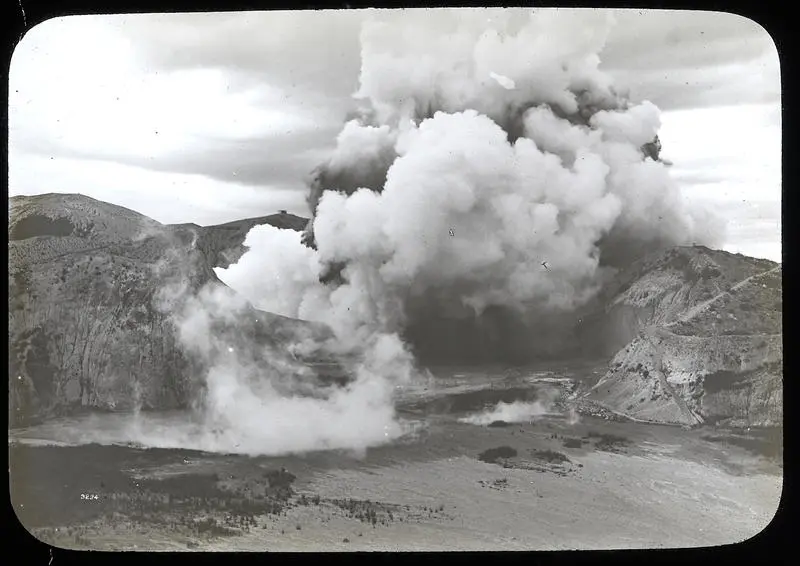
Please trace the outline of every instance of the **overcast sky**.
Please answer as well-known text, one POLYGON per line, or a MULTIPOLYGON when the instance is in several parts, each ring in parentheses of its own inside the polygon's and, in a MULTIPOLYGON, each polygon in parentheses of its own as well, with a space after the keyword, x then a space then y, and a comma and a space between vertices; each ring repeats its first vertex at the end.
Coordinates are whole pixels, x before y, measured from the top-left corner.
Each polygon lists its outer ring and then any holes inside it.
MULTIPOLYGON (((360 64, 358 31, 369 11, 319 11, 105 16, 79 16, 49 20, 28 31, 15 51, 10 67, 9 155, 10 194, 77 192, 136 210, 162 222, 216 223, 271 213, 283 208, 306 216, 304 177, 330 150, 351 106, 351 94, 357 89, 360 64)), ((709 12, 635 11, 615 12, 617 22, 601 55, 602 65, 635 100, 650 100, 662 109, 662 155, 673 163, 672 174, 689 198, 710 201, 730 219, 728 250, 780 261, 781 135, 781 96, 778 54, 770 37, 759 25, 739 16, 709 12)))

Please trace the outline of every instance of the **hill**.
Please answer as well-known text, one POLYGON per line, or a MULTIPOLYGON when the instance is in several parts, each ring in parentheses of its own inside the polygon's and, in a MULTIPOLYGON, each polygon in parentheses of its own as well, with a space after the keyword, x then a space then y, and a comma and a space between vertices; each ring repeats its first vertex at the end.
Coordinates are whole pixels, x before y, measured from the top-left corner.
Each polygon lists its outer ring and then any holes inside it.
POLYGON ((308 219, 288 213, 280 213, 267 216, 238 220, 223 224, 205 227, 201 227, 195 224, 187 224, 171 225, 172 229, 197 238, 196 245, 204 254, 209 262, 216 267, 222 267, 226 268, 237 261, 246 250, 244 243, 245 238, 250 229, 258 225, 269 224, 277 228, 294 230, 300 232, 306 229, 308 219))
MULTIPOLYGON (((161 300, 160 291, 171 287, 180 289, 182 302, 205 288, 235 300, 234 293, 218 280, 212 268, 243 252, 242 244, 250 227, 262 223, 302 229, 306 222, 290 215, 275 215, 216 226, 165 225, 128 209, 72 193, 11 197, 9 208, 9 364, 11 424, 23 424, 29 420, 83 408, 122 409, 140 403, 143 408, 187 407, 202 394, 202 361, 186 352, 180 344, 171 309, 161 300)), ((319 337, 328 336, 326 328, 264 312, 247 305, 235 321, 221 313, 213 322, 220 338, 242 346, 241 355, 248 355, 264 369, 287 361, 273 354, 291 341, 300 341, 311 333, 319 337)), ((290 360, 299 385, 309 379, 344 378, 341 368, 327 356, 317 355, 308 359, 290 360)))
MULTIPOLYGON (((306 229, 307 219, 284 213, 204 227, 193 224, 165 225, 133 211, 79 195, 51 194, 11 198, 9 214, 9 369, 12 424, 83 408, 104 409, 186 407, 201 398, 208 355, 193 355, 181 346, 173 313, 203 289, 233 304, 244 301, 217 279, 213 267, 230 265, 242 255, 247 231, 260 223, 300 231, 306 229), (166 305, 160 291, 178 288, 178 300, 166 305)), ((422 361, 446 361, 457 355, 463 363, 527 363, 531 358, 572 359, 577 357, 610 359, 607 373, 581 396, 580 403, 591 412, 616 413, 636 420, 687 425, 717 423, 732 426, 774 426, 782 422, 782 300, 781 265, 768 261, 696 246, 675 248, 643 257, 612 277, 590 304, 569 315, 538 316, 532 326, 499 309, 488 309, 477 319, 437 311, 434 304, 417 306, 432 315, 406 330, 406 337, 422 361)), ((209 322, 218 341, 236 345, 237 356, 264 370, 288 376, 278 387, 308 393, 306 385, 347 381, 339 362, 320 352, 292 358, 286 347, 314 335, 318 342, 331 334, 325 327, 260 311, 248 305, 232 313, 217 311, 209 322)))
POLYGON ((586 396, 588 400, 637 420, 692 425, 714 423, 732 426, 776 426, 782 423, 782 301, 781 266, 773 262, 696 246, 677 248, 643 258, 622 273, 608 286, 601 300, 605 305, 588 324, 587 333, 602 337, 598 347, 613 354, 608 371, 586 396))

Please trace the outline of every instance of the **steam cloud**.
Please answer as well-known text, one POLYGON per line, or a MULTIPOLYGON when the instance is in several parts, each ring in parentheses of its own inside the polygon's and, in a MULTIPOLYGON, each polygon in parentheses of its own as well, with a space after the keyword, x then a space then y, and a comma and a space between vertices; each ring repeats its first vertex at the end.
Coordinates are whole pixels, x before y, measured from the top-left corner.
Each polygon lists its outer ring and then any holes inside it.
POLYGON ((284 351, 274 348, 267 353, 273 368, 265 374, 264 367, 250 358, 240 341, 234 341, 214 329, 218 322, 227 320, 235 324, 249 306, 225 287, 206 287, 196 296, 189 297, 178 316, 180 341, 194 349, 194 355, 201 357, 207 370, 202 447, 254 454, 300 452, 334 448, 359 450, 394 438, 407 431, 395 421, 388 379, 375 379, 379 369, 385 375, 400 378, 410 365, 399 346, 388 337, 377 339, 352 369, 356 379, 346 387, 320 395, 297 394, 285 382, 286 378, 302 378, 304 367, 287 352, 302 350, 303 344, 282 344, 284 351))
MULTIPOLYGON (((543 387, 537 390, 537 399, 531 402, 524 401, 504 402, 498 402, 495 406, 474 414, 459 419, 459 422, 485 426, 497 421, 503 421, 507 423, 520 423, 533 421, 542 416, 562 413, 557 404, 561 394, 557 387, 543 387)), ((570 425, 574 423, 570 414, 570 425)))
MULTIPOLYGON (((722 225, 707 213, 687 208, 665 165, 657 160, 658 108, 646 101, 635 103, 614 89, 598 58, 612 21, 606 14, 535 11, 522 18, 511 12, 462 11, 449 20, 404 15, 401 22, 374 20, 363 27, 359 111, 341 130, 334 153, 315 173, 308 200, 314 217, 306 235, 265 225, 252 228, 244 244, 250 249, 233 265, 216 274, 260 309, 329 325, 336 337, 323 346, 329 351, 360 355, 354 384, 330 396, 315 400, 281 396, 263 376, 254 376, 241 358, 218 356, 209 361, 207 409, 229 442, 245 437, 263 451, 302 450, 317 447, 366 447, 403 433, 393 411, 393 392, 416 376, 411 352, 402 338, 405 327, 432 313, 480 313, 489 307, 505 307, 535 321, 538 314, 576 309, 594 296, 608 271, 649 250, 694 242, 715 245, 722 225)), ((210 295, 188 309, 182 321, 184 343, 208 352, 214 337, 201 312, 218 308, 219 301, 210 295)), ((512 413, 533 408, 513 405, 498 410, 512 413)))
POLYGON ((485 426, 497 421, 503 421, 509 423, 517 423, 528 422, 544 415, 551 413, 550 408, 540 401, 536 401, 529 403, 518 401, 510 403, 500 402, 493 408, 480 413, 459 419, 460 422, 485 426))

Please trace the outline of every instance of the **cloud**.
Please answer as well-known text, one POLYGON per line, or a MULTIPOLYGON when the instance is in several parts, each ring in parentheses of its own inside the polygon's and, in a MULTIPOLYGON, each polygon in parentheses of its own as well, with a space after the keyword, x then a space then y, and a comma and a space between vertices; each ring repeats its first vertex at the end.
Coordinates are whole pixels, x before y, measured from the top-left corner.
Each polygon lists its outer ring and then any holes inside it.
MULTIPOLYGON (((297 161, 301 146, 323 146, 332 125, 308 100, 294 99, 263 75, 257 80, 237 80, 228 70, 201 65, 167 72, 150 66, 139 56, 140 45, 117 31, 126 18, 80 16, 46 21, 29 32, 14 53, 10 74, 9 121, 11 141, 16 150, 45 155, 107 159, 157 170, 204 174, 236 182, 234 172, 241 168, 247 183, 272 183, 269 174, 257 179, 252 167, 258 151, 264 158, 266 170, 278 163, 297 161), (243 163, 232 154, 244 147, 251 147, 249 163, 243 163)), ((290 166, 291 180, 299 186, 303 176, 290 166)))
MULTIPOLYGON (((357 56, 359 50, 358 35, 361 23, 370 11, 339 10, 317 11, 290 11, 256 11, 223 13, 151 14, 144 18, 132 15, 115 19, 113 25, 130 39, 140 44, 150 62, 158 62, 165 68, 181 68, 195 66, 233 67, 259 72, 267 69, 275 74, 298 80, 313 78, 314 70, 331 70, 331 66, 337 66, 341 71, 352 70, 358 71, 359 63, 357 56), (276 60, 274 55, 294 53, 292 60, 276 60)), ((348 93, 353 89, 345 88, 343 92, 348 93)))
MULTIPOLYGON (((235 70, 243 75, 275 77, 281 83, 300 85, 310 93, 326 89, 327 104, 346 104, 357 83, 360 24, 378 15, 392 24, 418 17, 427 29, 444 31, 452 28, 476 10, 439 9, 423 11, 346 10, 313 12, 254 12, 235 14, 165 14, 141 19, 130 17, 119 27, 140 49, 151 64, 166 69, 175 69, 208 66, 235 70)), ((757 23, 737 15, 721 12, 650 10, 612 10, 616 25, 610 29, 601 55, 602 67, 613 75, 620 85, 628 84, 633 92, 653 101, 663 109, 709 105, 706 90, 725 91, 719 103, 760 102, 779 95, 777 50, 768 34, 757 23), (742 91, 739 85, 755 74, 765 74, 767 93, 742 91), (718 74, 718 68, 734 66, 730 73, 718 74), (726 87, 732 82, 739 96, 726 87)), ((523 20, 529 9, 477 9, 488 21, 523 20)), ((597 17, 599 10, 561 11, 556 20, 597 17)))
POLYGON ((687 194, 688 198, 707 207, 712 207, 726 218, 728 235, 726 243, 721 248, 727 251, 767 259, 778 262, 782 261, 782 251, 783 247, 781 237, 782 229, 781 202, 772 200, 756 200, 749 198, 739 198, 734 194, 721 194, 723 190, 731 188, 721 184, 696 187, 687 194))
POLYGON ((145 17, 129 16, 108 22, 134 45, 140 57, 151 67, 170 72, 183 69, 212 68, 225 70, 234 82, 242 85, 263 83, 265 79, 281 87, 289 101, 295 100, 320 117, 329 116, 339 122, 351 105, 351 95, 357 85, 359 69, 358 31, 365 12, 349 10, 321 11, 292 11, 174 14, 152 14, 145 17))
POLYGON ((655 66, 648 69, 625 69, 610 71, 617 82, 627 85, 632 98, 651 100, 665 110, 711 108, 719 106, 744 105, 771 103, 778 109, 781 97, 780 86, 780 76, 777 65, 777 54, 766 55, 750 63, 733 63, 672 69, 655 66))
POLYGON ((780 117, 773 105, 753 104, 667 112, 662 115, 663 125, 660 135, 663 142, 663 155, 672 161, 671 176, 682 187, 685 197, 715 210, 728 220, 728 233, 724 249, 779 261, 781 256, 781 134, 780 117))
POLYGON ((769 34, 756 22, 735 14, 721 12, 692 10, 688 11, 672 10, 622 10, 614 12, 616 25, 602 54, 604 62, 608 68, 623 68, 645 70, 655 67, 669 69, 707 67, 734 62, 747 62, 757 59, 765 54, 777 54, 769 34))
MULTIPOLYGON (((60 156, 76 159, 84 159, 129 165, 157 172, 172 173, 176 172, 204 176, 227 183, 263 187, 266 191, 276 187, 301 192, 306 190, 303 181, 309 173, 332 150, 335 134, 327 135, 328 143, 320 144, 320 134, 316 132, 304 132, 285 136, 281 144, 277 144, 275 135, 260 136, 244 139, 204 139, 202 145, 190 151, 180 151, 154 158, 143 155, 120 156, 116 155, 104 155, 57 146, 47 139, 35 138, 32 143, 23 145, 29 153, 41 156, 60 156)), ((18 152, 22 151, 15 142, 13 151, 18 152)))
POLYGON ((108 161, 32 155, 14 151, 9 157, 9 194, 80 193, 97 199, 127 207, 163 223, 194 222, 203 225, 217 224, 244 218, 270 214, 283 209, 299 214, 307 214, 304 193, 298 190, 258 187, 222 182, 200 175, 158 172, 138 167, 108 161), (99 185, 97 179, 106 180, 99 185))
MULTIPOLYGON (((9 113, 10 143, 14 152, 75 159, 105 160, 160 172, 196 175, 235 185, 285 191, 300 187, 307 174, 334 146, 337 129, 352 105, 361 70, 359 35, 361 24, 378 14, 391 25, 417 19, 416 44, 423 47, 430 37, 467 24, 480 31, 491 21, 519 27, 528 9, 490 10, 381 11, 364 10, 80 16, 51 20, 30 30, 14 53, 10 73, 9 113)), ((711 156, 720 143, 748 145, 756 151, 776 147, 780 125, 779 63, 773 42, 759 25, 733 14, 691 11, 613 11, 614 27, 597 26, 606 14, 595 10, 577 12, 561 10, 541 36, 541 48, 548 48, 558 30, 571 34, 580 29, 576 42, 603 44, 599 65, 621 86, 627 85, 635 100, 648 99, 664 110, 663 152, 679 161, 673 170, 686 185, 721 177, 738 183, 742 171, 729 166, 732 157, 711 156), (699 127, 701 113, 673 127, 669 110, 741 106, 759 105, 769 109, 759 119, 777 127, 773 130, 733 127, 718 119, 713 126, 699 127), (715 127, 726 140, 697 144, 715 127)), ((100 196, 120 180, 98 176, 115 168, 98 168, 95 164, 80 176, 85 190, 100 196)), ((515 70, 504 68, 513 57, 487 61, 486 80, 502 91, 490 73, 509 78, 515 70)), ((774 172, 780 166, 759 168, 763 187, 776 199, 780 182, 774 172)), ((43 185, 29 178, 24 186, 43 185)), ((292 208, 287 195, 282 208, 292 208)))
POLYGON ((676 180, 698 177, 705 183, 715 179, 746 199, 779 201, 781 185, 781 130, 779 124, 774 124, 774 108, 770 105, 738 105, 698 110, 686 110, 663 113, 661 134, 664 157, 675 163, 673 169, 676 180))
POLYGON ((634 98, 651 100, 663 110, 684 109, 742 104, 777 103, 780 99, 780 73, 778 52, 769 34, 757 23, 735 14, 698 11, 626 10, 614 13, 617 23, 601 55, 603 66, 619 84, 627 85, 634 98))

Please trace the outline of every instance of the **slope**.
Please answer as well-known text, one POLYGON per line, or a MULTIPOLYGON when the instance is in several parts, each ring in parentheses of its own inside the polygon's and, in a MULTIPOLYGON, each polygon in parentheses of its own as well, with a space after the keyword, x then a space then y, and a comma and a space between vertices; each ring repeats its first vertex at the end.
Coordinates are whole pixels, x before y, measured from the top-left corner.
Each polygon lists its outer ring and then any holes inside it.
MULTIPOLYGON (((9 400, 12 425, 82 408, 117 410, 138 406, 155 409, 187 407, 201 398, 203 363, 180 346, 171 305, 162 300, 165 288, 179 288, 183 299, 197 295, 203 288, 236 297, 212 272, 220 257, 242 243, 249 227, 263 221, 270 222, 281 215, 248 220, 221 227, 166 226, 133 211, 74 193, 11 197, 9 215, 9 400)), ((332 359, 320 354, 308 359, 286 359, 285 345, 312 336, 322 339, 328 335, 326 328, 246 307, 238 321, 223 317, 214 321, 218 333, 270 370, 278 364, 300 381, 328 377, 343 379, 342 371, 332 359)))
POLYGON ((781 266, 771 262, 696 246, 675 249, 641 260, 620 276, 607 292, 610 298, 602 314, 602 324, 606 348, 620 347, 611 361, 608 371, 587 395, 586 399, 637 420, 690 425, 716 423, 734 426, 778 426, 782 421, 782 301, 781 266))

